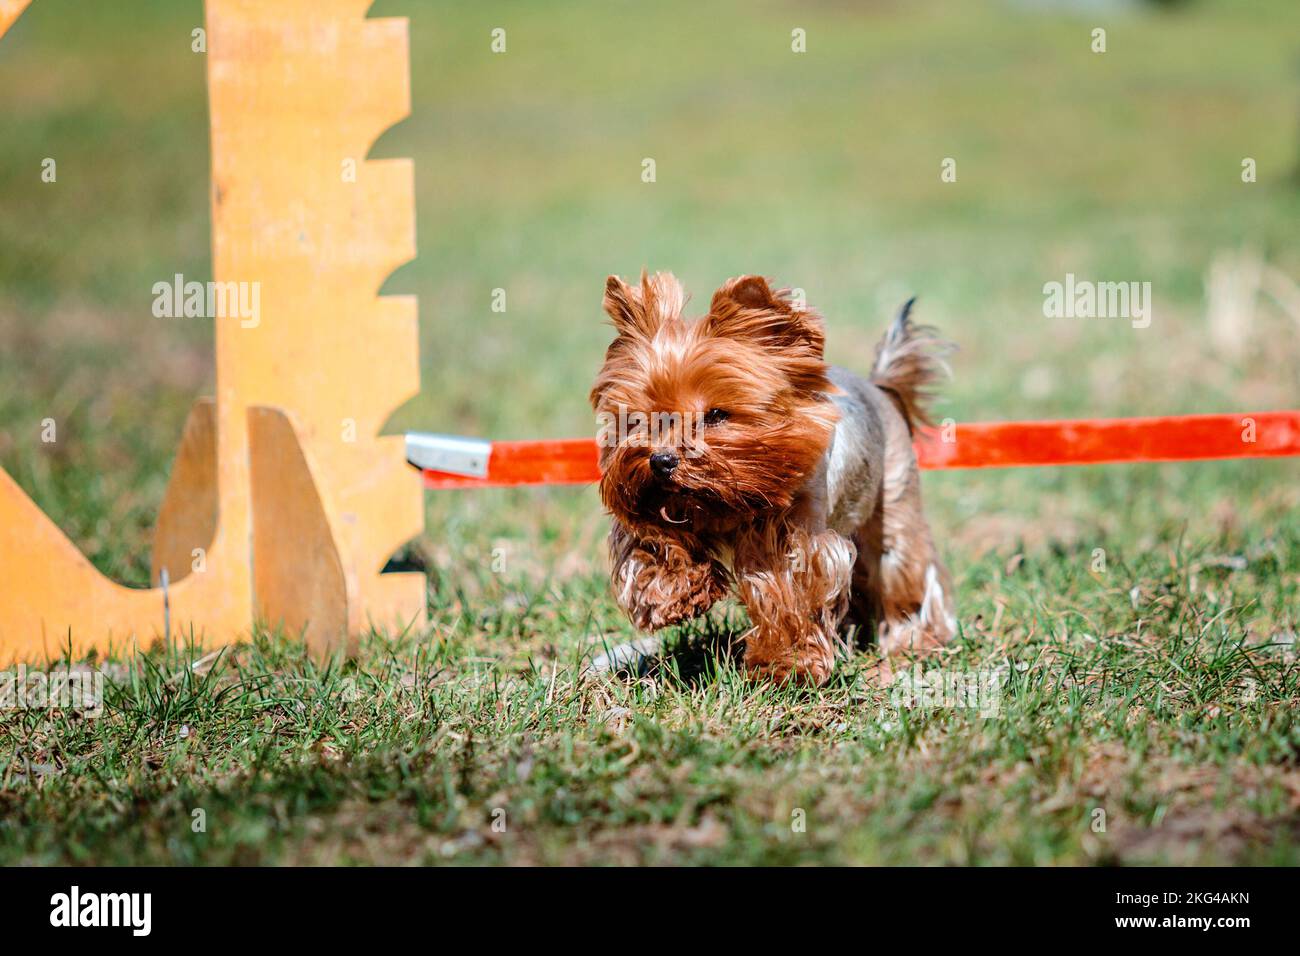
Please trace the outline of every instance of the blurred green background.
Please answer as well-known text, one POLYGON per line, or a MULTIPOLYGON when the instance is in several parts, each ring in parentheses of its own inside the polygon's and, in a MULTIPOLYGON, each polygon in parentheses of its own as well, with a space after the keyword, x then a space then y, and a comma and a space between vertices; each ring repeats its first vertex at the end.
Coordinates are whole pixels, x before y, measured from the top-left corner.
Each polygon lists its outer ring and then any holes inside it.
MULTIPOLYGON (((949 2, 462 3, 378 0, 370 15, 411 17, 413 115, 380 138, 371 155, 415 158, 419 257, 389 278, 384 290, 420 295, 423 391, 389 425, 506 438, 592 434, 586 393, 609 337, 599 305, 604 275, 675 270, 700 306, 727 276, 757 271, 802 289, 827 318, 830 358, 864 370, 882 325, 907 295, 961 347, 940 413, 961 420, 1242 410, 1297 406, 1300 315, 1264 293, 1247 310, 1216 307, 1206 288, 1213 269, 1230 291, 1260 268, 1293 283, 1300 274, 1300 7, 1292 0, 1166 4, 949 2), (1152 282, 1155 321, 1140 331, 1122 319, 1044 319, 1042 286, 1065 277, 1152 282), (491 53, 492 28, 507 29, 507 53, 491 53), (1242 158, 1257 161, 1258 182, 1242 183, 1242 158), (807 53, 791 52, 792 29, 806 30, 807 53), (492 312, 492 289, 507 290, 507 312, 492 312), (944 158, 956 159, 957 182, 940 181, 944 158), (645 157, 657 161, 657 182, 640 181, 645 157), (1106 29, 1106 53, 1092 53, 1094 27, 1106 29)), ((213 387, 211 322, 152 317, 152 283, 175 273, 210 278, 205 56, 191 52, 191 31, 203 21, 199 0, 38 0, 0 45, 0 462, 108 573, 135 585, 147 582, 149 532, 189 403, 213 387), (39 442, 44 418, 57 420, 59 443, 39 442), (57 159, 58 183, 40 181, 44 158, 57 159)), ((1006 542, 1142 542, 1178 526, 1207 537, 1291 520, 1300 470, 1294 462, 931 474, 926 485, 954 569, 1006 542)), ((602 519, 590 488, 430 495, 426 551, 450 575, 506 537, 548 573, 597 568, 602 519)))

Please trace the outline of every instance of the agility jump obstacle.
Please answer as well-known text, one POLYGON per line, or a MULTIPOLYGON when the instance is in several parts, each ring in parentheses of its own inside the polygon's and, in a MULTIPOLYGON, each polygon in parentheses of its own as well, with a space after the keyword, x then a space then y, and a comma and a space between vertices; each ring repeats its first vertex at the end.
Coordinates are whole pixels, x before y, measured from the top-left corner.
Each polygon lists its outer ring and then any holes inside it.
MULTIPOLYGON (((0 667, 16 659, 146 647, 166 631, 213 646, 247 635, 258 620, 300 632, 315 651, 346 647, 366 625, 417 626, 426 614, 423 575, 379 573, 394 550, 424 530, 420 480, 405 463, 401 436, 378 437, 387 416, 418 391, 418 309, 413 297, 376 297, 383 280, 415 254, 413 166, 409 160, 364 160, 378 136, 409 113, 408 39, 404 19, 366 19, 371 0, 207 0, 205 13, 212 172, 213 271, 216 282, 260 282, 262 320, 256 329, 218 320, 215 331, 216 397, 197 404, 188 419, 157 524, 153 552, 153 589, 125 588, 102 576, 8 475, 0 470, 0 667), (354 183, 339 173, 348 160, 355 163, 354 183)), ((0 0, 0 39, 30 1, 0 0)))
MULTIPOLYGON (((426 612, 423 574, 380 574, 391 552, 424 529, 418 466, 428 489, 591 483, 599 479, 595 439, 494 442, 435 434, 401 436, 379 437, 385 418, 418 390, 417 306, 414 297, 377 297, 384 278, 414 255, 413 167, 408 160, 364 161, 378 135, 408 114, 410 103, 406 20, 365 18, 372 0, 206 0, 212 164, 213 267, 216 282, 260 282, 263 321, 255 328, 216 323, 216 397, 197 402, 185 426, 155 531, 151 590, 125 588, 103 577, 9 476, 0 469, 0 666, 21 659, 146 647, 156 638, 183 635, 204 647, 245 637, 258 620, 299 632, 314 652, 349 649, 366 626, 418 627, 426 612), (348 160, 355 164, 355 182, 339 175, 348 160)), ((1300 455, 1300 411, 1164 418, 959 424, 922 437, 916 448, 923 468, 976 468, 1300 455)), ((0 0, 0 39, 31 1, 0 0)))
MULTIPOLYGON (((1050 421, 954 423, 943 429, 924 429, 914 447, 923 470, 1073 465, 1300 456, 1300 410, 1259 413, 1050 421)), ((423 471, 425 488, 438 489, 535 485, 588 484, 599 480, 596 439, 485 442, 453 436, 413 434, 407 436, 407 460, 423 471)))

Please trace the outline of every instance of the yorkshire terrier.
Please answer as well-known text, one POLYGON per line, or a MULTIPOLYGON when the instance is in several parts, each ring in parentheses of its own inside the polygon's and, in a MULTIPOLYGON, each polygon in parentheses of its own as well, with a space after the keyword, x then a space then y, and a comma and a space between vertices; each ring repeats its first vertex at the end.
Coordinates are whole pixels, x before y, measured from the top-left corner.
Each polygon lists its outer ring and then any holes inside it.
POLYGON ((945 644, 956 629, 951 580, 937 553, 923 510, 912 433, 929 418, 930 389, 945 371, 941 355, 948 346, 928 327, 913 325, 908 302, 878 346, 874 368, 867 379, 824 362, 824 325, 819 315, 757 275, 732 279, 715 292, 707 314, 691 322, 683 319, 684 294, 673 274, 642 275, 639 287, 609 276, 603 304, 617 332, 590 395, 600 428, 601 499, 614 520, 609 540, 615 598, 638 628, 652 632, 702 614, 734 587, 751 618, 743 659, 746 670, 779 680, 822 684, 831 674, 841 626, 873 627, 882 653, 929 649, 945 644))

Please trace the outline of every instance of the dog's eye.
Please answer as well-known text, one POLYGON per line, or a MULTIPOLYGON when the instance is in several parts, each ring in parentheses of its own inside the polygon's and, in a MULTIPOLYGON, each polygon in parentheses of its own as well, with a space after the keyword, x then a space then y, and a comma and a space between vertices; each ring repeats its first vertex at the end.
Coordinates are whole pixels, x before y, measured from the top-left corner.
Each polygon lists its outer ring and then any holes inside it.
POLYGON ((711 408, 703 415, 703 424, 707 426, 712 426, 720 424, 728 419, 729 415, 727 411, 717 408, 711 408))

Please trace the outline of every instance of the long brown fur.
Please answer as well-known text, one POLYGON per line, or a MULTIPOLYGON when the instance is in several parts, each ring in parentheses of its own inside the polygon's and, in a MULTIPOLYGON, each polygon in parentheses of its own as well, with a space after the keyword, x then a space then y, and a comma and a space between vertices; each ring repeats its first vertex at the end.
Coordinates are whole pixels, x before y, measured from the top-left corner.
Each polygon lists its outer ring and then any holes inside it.
POLYGON ((888 393, 898 404, 911 432, 918 424, 935 425, 928 409, 934 397, 934 388, 951 374, 942 357, 952 346, 941 338, 933 327, 913 325, 910 317, 915 297, 904 305, 894 323, 882 338, 877 347, 875 363, 869 380, 888 393))
POLYGON ((716 291, 706 314, 691 322, 682 317, 686 297, 672 274, 643 275, 637 286, 609 276, 603 304, 617 332, 589 397, 600 418, 623 423, 600 447, 601 498, 614 519, 609 542, 616 599, 639 628, 653 631, 699 615, 733 588, 742 599, 754 625, 746 640, 746 666, 779 680, 825 681, 832 669, 836 634, 852 606, 855 621, 875 624, 883 650, 939 645, 951 635, 951 589, 920 511, 919 485, 909 438, 915 423, 928 421, 927 392, 939 370, 932 331, 911 325, 906 309, 882 341, 868 389, 878 389, 878 435, 856 469, 876 491, 864 491, 852 529, 834 531, 826 492, 829 454, 841 410, 833 397, 845 395, 829 378, 821 317, 756 275, 733 278, 716 291))

